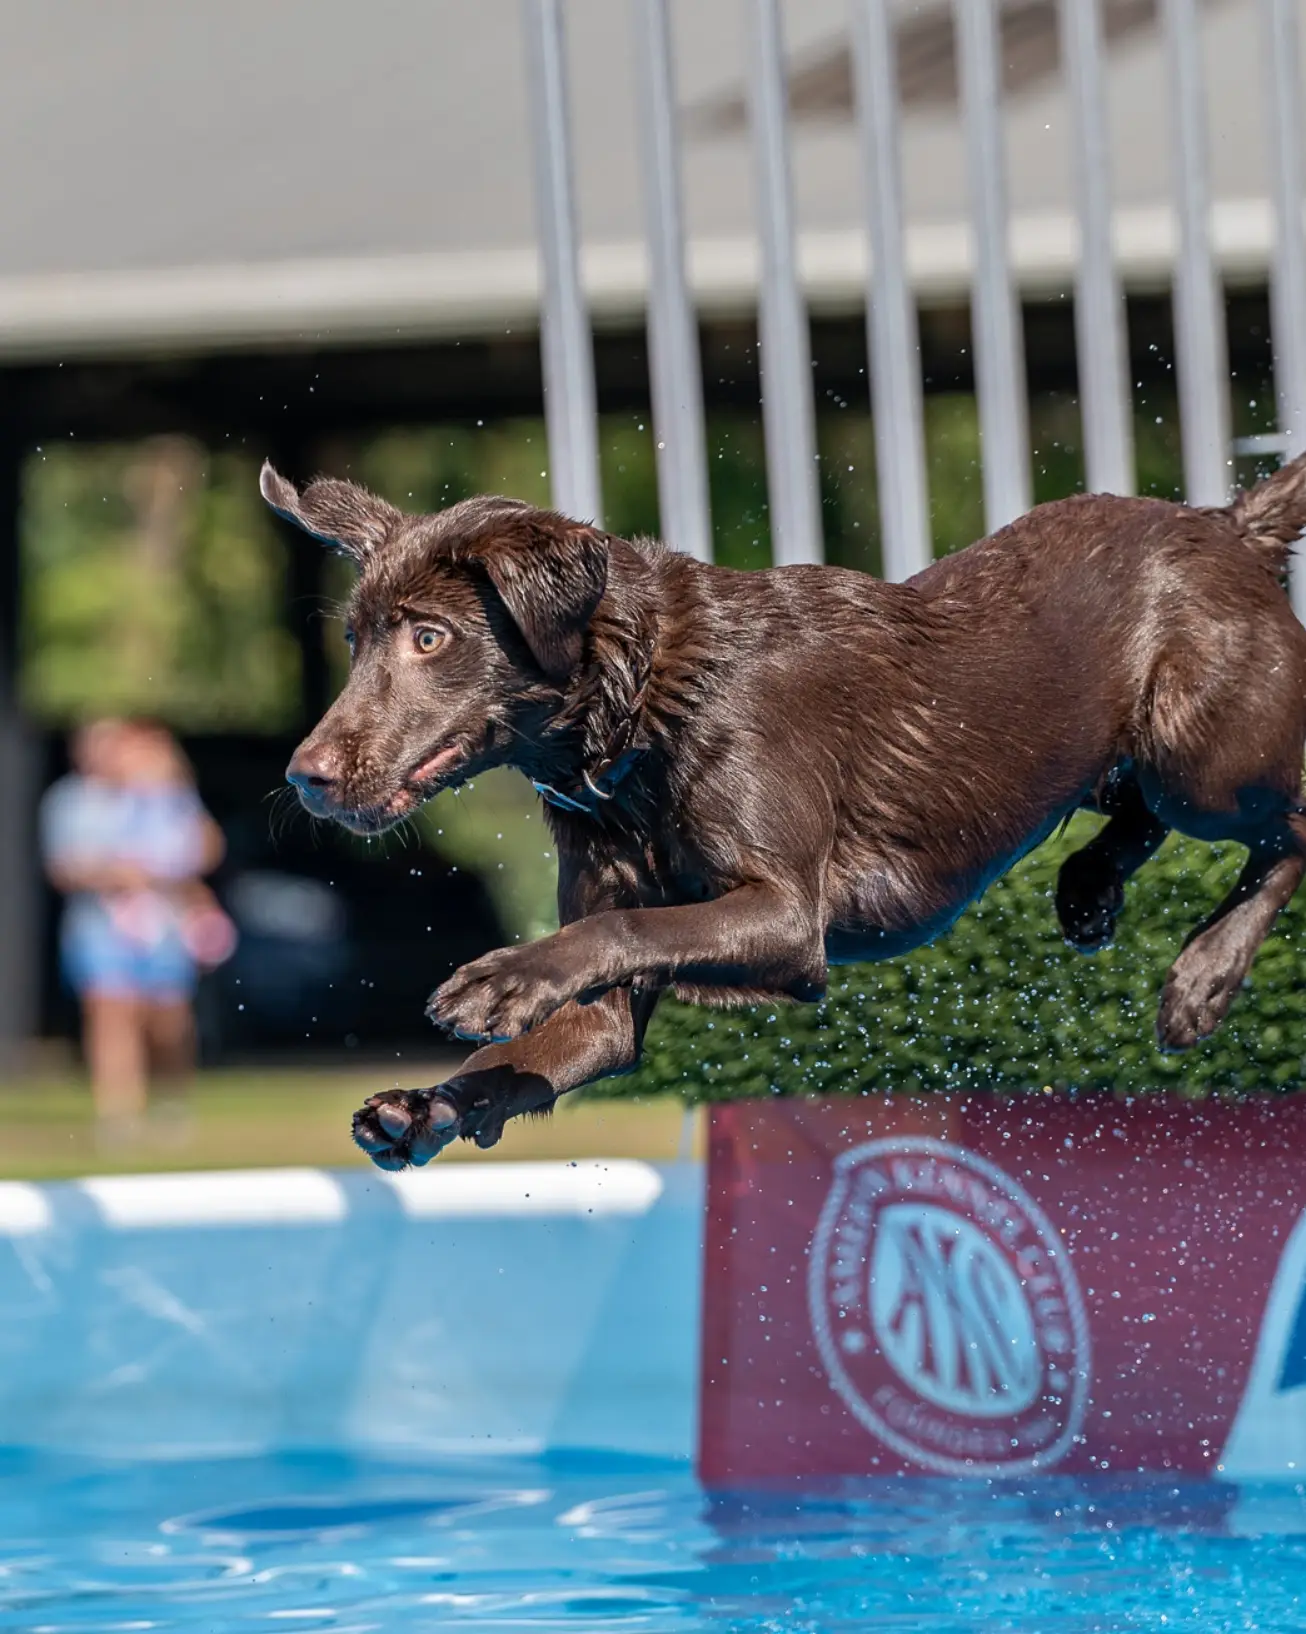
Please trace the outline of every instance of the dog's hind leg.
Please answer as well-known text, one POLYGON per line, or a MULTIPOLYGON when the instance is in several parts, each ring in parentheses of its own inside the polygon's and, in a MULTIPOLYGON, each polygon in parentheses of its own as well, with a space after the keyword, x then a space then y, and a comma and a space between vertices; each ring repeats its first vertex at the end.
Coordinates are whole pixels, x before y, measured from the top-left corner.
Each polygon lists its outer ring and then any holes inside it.
POLYGON ((1306 824, 1295 814, 1277 825, 1258 842, 1252 844, 1248 860, 1234 888, 1206 921, 1191 935, 1167 977, 1157 1019, 1157 1038, 1164 1051, 1186 1050, 1215 1031, 1224 1018, 1259 949, 1281 911, 1296 892, 1306 872, 1306 824))
POLYGON ((1136 783, 1131 781, 1114 791, 1109 820, 1087 845, 1067 858, 1059 871, 1055 897, 1056 912, 1064 936, 1071 945, 1085 953, 1095 952, 1110 942, 1124 902, 1124 884, 1151 856, 1170 832, 1164 823, 1148 808, 1136 783))
POLYGON ((1184 578, 1182 593, 1172 583, 1164 643, 1152 668, 1143 711, 1137 725, 1138 782, 1147 805, 1169 826, 1204 843, 1231 840, 1248 847, 1248 860, 1233 890, 1189 939, 1166 979, 1157 1022, 1157 1039, 1164 1050, 1186 1049, 1211 1034, 1224 1018, 1260 946, 1306 873, 1306 822, 1302 814, 1303 745, 1306 741, 1306 633, 1269 575, 1226 584, 1203 567, 1184 578))

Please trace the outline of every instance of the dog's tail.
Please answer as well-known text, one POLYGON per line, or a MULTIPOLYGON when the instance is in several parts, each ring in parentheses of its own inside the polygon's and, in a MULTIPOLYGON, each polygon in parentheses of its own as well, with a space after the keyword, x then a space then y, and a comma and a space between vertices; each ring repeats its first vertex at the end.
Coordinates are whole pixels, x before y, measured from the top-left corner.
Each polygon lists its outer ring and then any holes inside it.
POLYGON ((1306 528, 1306 455, 1301 455, 1249 489, 1238 492, 1229 508, 1231 519, 1246 543, 1268 566, 1277 572, 1286 569, 1296 542, 1306 528))

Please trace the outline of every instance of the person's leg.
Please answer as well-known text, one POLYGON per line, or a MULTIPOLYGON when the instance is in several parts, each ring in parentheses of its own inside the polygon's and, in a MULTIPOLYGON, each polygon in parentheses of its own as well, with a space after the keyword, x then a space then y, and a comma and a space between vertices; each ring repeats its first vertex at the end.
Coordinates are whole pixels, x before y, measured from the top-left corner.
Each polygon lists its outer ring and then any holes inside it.
POLYGON ((153 1071, 160 1082, 175 1093, 184 1090, 194 1073, 196 1049, 196 1033, 193 1006, 189 997, 178 994, 156 994, 151 996, 145 1010, 153 1071))
POLYGON ((150 1118, 152 1130, 168 1145, 181 1146, 189 1140, 192 1124, 185 1096, 194 1072, 196 1055, 196 1031, 193 998, 195 979, 194 963, 179 938, 169 938, 152 950, 146 975, 146 1020, 151 1064, 155 1087, 151 1095, 150 1118))
POLYGON ((134 1138, 147 1102, 148 1052, 140 986, 133 969, 134 949, 104 910, 85 903, 66 917, 61 941, 65 975, 78 997, 81 1009, 83 1050, 99 1132, 104 1140, 119 1142, 134 1138))
POLYGON ((128 992, 90 989, 82 993, 83 1043, 96 1115, 101 1124, 125 1129, 142 1116, 146 1105, 148 1055, 142 1002, 128 992))
POLYGON ((145 1010, 153 1078, 149 1110, 150 1135, 169 1148, 180 1148, 189 1144, 193 1131, 193 1120, 187 1100, 187 1093, 195 1066, 195 1029, 193 1005, 189 997, 155 992, 145 1010))

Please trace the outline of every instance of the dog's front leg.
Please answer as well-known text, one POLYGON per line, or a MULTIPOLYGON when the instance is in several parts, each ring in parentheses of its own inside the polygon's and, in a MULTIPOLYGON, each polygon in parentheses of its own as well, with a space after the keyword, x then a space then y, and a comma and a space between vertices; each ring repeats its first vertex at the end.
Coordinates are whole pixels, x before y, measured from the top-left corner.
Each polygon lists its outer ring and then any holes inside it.
POLYGON ((661 987, 676 979, 696 986, 759 989, 810 1001, 822 995, 826 978, 823 929, 813 904, 801 893, 766 881, 743 885, 712 901, 672 907, 615 909, 580 919, 529 945, 495 951, 458 970, 433 996, 427 1013, 439 1024, 466 1039, 510 1040, 537 1027, 570 1000, 588 1001, 621 984, 640 981, 661 987))
POLYGON ((473 1053, 455 1077, 434 1088, 414 1090, 395 1089, 372 1096, 354 1118, 354 1139, 378 1166, 392 1171, 426 1163, 457 1136, 472 1138, 483 1148, 495 1145, 508 1118, 550 1109, 558 1096, 594 1079, 631 1070, 638 1062, 647 1023, 659 996, 657 990, 618 988, 591 1005, 567 1004, 534 1032, 511 1043, 486 1046, 473 1053))

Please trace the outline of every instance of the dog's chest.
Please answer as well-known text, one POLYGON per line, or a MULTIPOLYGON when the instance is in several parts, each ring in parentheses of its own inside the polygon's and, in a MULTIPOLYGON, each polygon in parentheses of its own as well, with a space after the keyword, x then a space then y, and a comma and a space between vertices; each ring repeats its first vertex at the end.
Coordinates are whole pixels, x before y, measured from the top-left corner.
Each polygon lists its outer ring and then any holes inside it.
POLYGON ((654 825, 640 832, 631 832, 624 836, 624 864, 639 882, 638 895, 646 905, 673 905, 706 901, 718 896, 727 885, 716 878, 701 856, 683 841, 677 828, 654 825))

